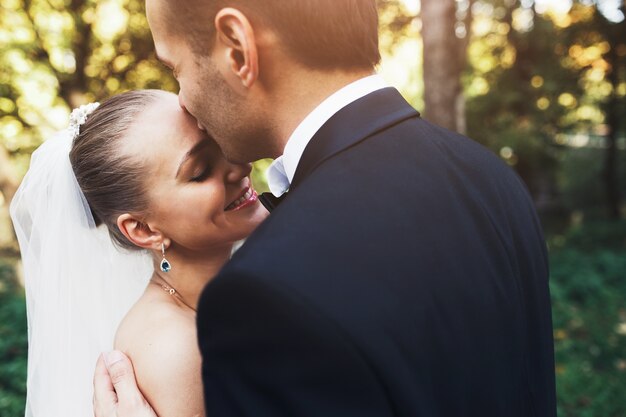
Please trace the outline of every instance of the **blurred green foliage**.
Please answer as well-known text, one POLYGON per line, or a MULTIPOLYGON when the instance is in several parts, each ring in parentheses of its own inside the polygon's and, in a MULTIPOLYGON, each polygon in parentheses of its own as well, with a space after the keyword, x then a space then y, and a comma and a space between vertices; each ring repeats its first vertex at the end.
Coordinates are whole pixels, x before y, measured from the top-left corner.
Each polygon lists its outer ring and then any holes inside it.
POLYGON ((555 236, 550 240, 551 252, 551 287, 553 311, 559 416, 564 417, 622 417, 626 415, 626 326, 626 220, 618 223, 598 222, 572 228, 565 236, 555 236))
POLYGON ((475 39, 469 46, 469 66, 464 77, 466 87, 468 134, 496 152, 522 176, 534 197, 540 211, 584 211, 612 205, 611 213, 619 212, 619 203, 626 186, 623 164, 626 159, 626 127, 623 116, 626 112, 626 21, 611 22, 598 9, 595 2, 575 2, 566 13, 548 12, 539 15, 533 7, 520 7, 518 2, 497 1, 479 2, 474 15, 475 39))
MULTIPOLYGON (((560 191, 561 204, 566 207, 583 212, 591 213, 593 217, 600 217, 596 214, 605 197, 605 189, 599 185, 598 179, 603 176, 605 150, 594 148, 576 148, 557 153, 558 168, 556 175, 557 186, 560 191)), ((619 155, 619 177, 626 187, 626 151, 621 151, 619 155)))
POLYGON ((26 387, 27 339, 27 330, 24 295, 23 290, 19 285, 15 277, 13 266, 4 260, 0 259, 0 417, 20 417, 24 415, 24 410, 26 387))
POLYGON ((151 88, 177 91, 177 85, 170 72, 156 60, 151 36, 144 9, 144 2, 140 0, 75 0, 69 1, 47 0, 0 0, 0 147, 5 147, 11 155, 16 170, 22 175, 27 167, 30 153, 47 137, 66 126, 70 110, 88 102, 101 100, 126 90, 151 88))

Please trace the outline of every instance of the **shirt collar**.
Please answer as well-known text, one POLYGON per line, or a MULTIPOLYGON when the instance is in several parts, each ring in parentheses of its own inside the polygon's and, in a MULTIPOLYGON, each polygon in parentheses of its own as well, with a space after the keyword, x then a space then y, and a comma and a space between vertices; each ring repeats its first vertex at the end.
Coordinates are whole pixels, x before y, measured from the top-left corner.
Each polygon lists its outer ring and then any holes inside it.
POLYGON ((287 191, 296 171, 298 164, 307 145, 321 127, 335 114, 340 110, 351 103, 377 90, 389 87, 381 75, 376 74, 358 80, 340 89, 327 98, 321 103, 299 124, 290 137, 285 147, 283 155, 276 159, 269 167, 267 173, 268 184, 272 193, 277 197, 287 191))

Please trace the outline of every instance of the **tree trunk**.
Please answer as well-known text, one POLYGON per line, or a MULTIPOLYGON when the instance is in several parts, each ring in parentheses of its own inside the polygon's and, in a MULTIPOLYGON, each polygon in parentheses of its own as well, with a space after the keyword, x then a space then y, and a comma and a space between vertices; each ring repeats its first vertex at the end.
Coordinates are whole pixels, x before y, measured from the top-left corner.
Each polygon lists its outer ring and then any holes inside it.
POLYGON ((424 95, 425 103, 424 117, 434 123, 455 131, 463 131, 465 127, 465 118, 462 94, 461 77, 465 62, 466 41, 457 38, 455 33, 456 17, 456 0, 421 0, 421 10, 425 91, 424 95))
POLYGON ((11 171, 10 166, 9 155, 5 148, 0 144, 0 192, 4 198, 5 204, 8 204, 11 200, 17 189, 19 184, 19 182, 13 172, 11 171))
POLYGON ((0 144, 0 256, 6 256, 5 250, 11 252, 15 245, 16 241, 11 222, 9 219, 9 205, 19 185, 19 181, 15 173, 11 170, 11 166, 8 153, 4 146, 0 144))
MULTIPOLYGON (((618 176, 618 148, 617 143, 619 128, 620 117, 619 112, 619 102, 617 90, 620 83, 619 74, 619 69, 620 62, 614 47, 612 47, 606 57, 611 69, 608 74, 608 81, 612 84, 613 90, 607 106, 607 123, 609 128, 603 173, 608 214, 611 219, 619 219, 621 199, 618 176)), ((611 45, 618 45, 614 36, 612 36, 611 45)))

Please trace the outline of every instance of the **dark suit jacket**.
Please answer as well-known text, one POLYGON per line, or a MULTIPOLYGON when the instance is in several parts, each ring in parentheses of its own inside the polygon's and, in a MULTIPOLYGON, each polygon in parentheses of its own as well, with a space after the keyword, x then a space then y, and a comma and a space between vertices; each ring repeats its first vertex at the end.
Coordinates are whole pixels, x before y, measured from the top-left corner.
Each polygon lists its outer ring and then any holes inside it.
POLYGON ((497 157, 469 139, 424 121, 393 88, 376 91, 344 108, 323 126, 306 148, 287 198, 269 217, 203 292, 198 313, 198 328, 208 417, 250 416, 321 417, 450 416, 503 417, 556 416, 552 329, 546 248, 533 203, 520 179, 497 157))

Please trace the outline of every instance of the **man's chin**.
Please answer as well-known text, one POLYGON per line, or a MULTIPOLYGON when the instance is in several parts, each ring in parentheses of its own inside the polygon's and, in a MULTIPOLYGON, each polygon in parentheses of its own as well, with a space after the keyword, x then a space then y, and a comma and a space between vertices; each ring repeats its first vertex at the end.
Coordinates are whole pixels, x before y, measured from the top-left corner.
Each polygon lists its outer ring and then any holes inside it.
MULTIPOLYGON (((275 156, 269 151, 268 146, 270 136, 267 134, 262 134, 263 127, 258 128, 253 133, 246 129, 236 130, 238 129, 221 129, 218 127, 208 127, 206 130, 207 134, 217 143, 226 159, 232 163, 240 164, 251 163, 263 159, 279 157, 282 152, 275 156)), ((197 122, 205 127, 209 125, 197 122)))

